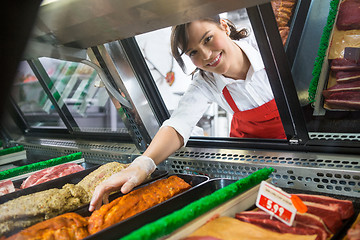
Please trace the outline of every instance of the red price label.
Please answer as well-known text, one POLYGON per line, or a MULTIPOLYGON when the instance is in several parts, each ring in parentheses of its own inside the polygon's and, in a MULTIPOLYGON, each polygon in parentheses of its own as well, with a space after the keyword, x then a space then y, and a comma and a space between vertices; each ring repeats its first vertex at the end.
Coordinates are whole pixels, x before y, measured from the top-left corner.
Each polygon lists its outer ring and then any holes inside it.
POLYGON ((279 204, 275 202, 263 195, 261 195, 259 199, 259 205, 265 208, 270 211, 277 216, 287 222, 290 222, 292 212, 287 209, 279 204))
POLYGON ((274 186, 269 183, 262 181, 260 185, 259 191, 256 202, 256 206, 273 216, 277 218, 281 221, 290 226, 292 226, 296 213, 296 209, 293 205, 291 198, 291 195, 274 186))

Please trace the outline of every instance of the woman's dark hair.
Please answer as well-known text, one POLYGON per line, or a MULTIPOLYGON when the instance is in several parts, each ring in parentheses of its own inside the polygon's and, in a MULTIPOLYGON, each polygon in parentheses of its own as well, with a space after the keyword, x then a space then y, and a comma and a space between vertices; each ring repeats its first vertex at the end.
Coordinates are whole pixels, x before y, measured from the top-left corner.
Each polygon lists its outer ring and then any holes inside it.
MULTIPOLYGON (((189 38, 188 35, 188 28, 191 22, 182 24, 172 27, 171 36, 171 51, 173 56, 180 66, 185 73, 186 69, 182 56, 186 51, 188 47, 189 38)), ((234 40, 238 40, 246 37, 249 35, 249 31, 245 28, 237 31, 236 27, 230 20, 224 19, 229 27, 230 29, 230 33, 229 37, 234 40)), ((216 17, 203 19, 200 21, 207 21, 216 24, 220 26, 220 19, 217 15, 216 17)), ((200 70, 202 76, 204 76, 203 70, 197 69, 193 72, 193 74, 196 70, 200 70)))

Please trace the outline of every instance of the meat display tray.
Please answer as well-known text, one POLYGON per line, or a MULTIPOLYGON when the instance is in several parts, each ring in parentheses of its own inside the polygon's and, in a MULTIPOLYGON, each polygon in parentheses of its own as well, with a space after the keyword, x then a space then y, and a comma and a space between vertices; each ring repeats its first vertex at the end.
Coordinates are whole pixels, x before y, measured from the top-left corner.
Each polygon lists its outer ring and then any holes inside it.
MULTIPOLYGON (((358 198, 351 197, 338 195, 331 194, 321 193, 321 195, 336 198, 342 200, 349 200, 353 202, 354 210, 354 215, 350 218, 344 221, 342 226, 340 230, 332 236, 331 240, 335 240, 342 239, 346 236, 348 230, 356 219, 360 212, 360 199, 358 198)), ((283 188, 284 191, 291 194, 301 194, 299 193, 308 194, 315 194, 319 195, 319 193, 310 191, 304 191, 291 189, 283 188)))
MULTIPOLYGON (((76 184, 89 174, 101 166, 97 165, 84 170, 46 182, 27 188, 23 189, 4 195, 0 197, 0 204, 2 204, 13 199, 26 195, 46 190, 53 188, 62 188, 66 184, 76 184)), ((149 179, 145 181, 142 185, 146 184, 157 179, 167 175, 169 172, 162 170, 155 170, 149 179)), ((13 182, 15 187, 15 188, 19 188, 24 179, 20 179, 13 182)))
MULTIPOLYGON (((184 207, 192 202, 208 195, 223 187, 235 182, 235 180, 225 179, 214 179, 208 180, 208 178, 203 176, 175 174, 180 177, 193 186, 192 188, 160 204, 142 212, 114 225, 87 237, 83 240, 98 239, 105 239, 109 240, 114 239, 118 239, 125 236, 135 230, 143 226, 184 207)), ((88 215, 87 209, 82 209, 76 212, 84 216, 88 215)))
MULTIPOLYGON (((197 229, 207 222, 216 217, 223 216, 234 217, 236 213, 249 210, 256 208, 255 203, 260 185, 257 185, 240 195, 232 199, 212 210, 188 223, 175 231, 164 239, 169 240, 176 240, 185 238, 197 229)), ((350 198, 346 196, 343 197, 338 195, 324 194, 322 193, 321 195, 335 198, 343 200, 352 200, 354 207, 354 215, 350 218, 343 222, 343 224, 339 231, 332 236, 329 240, 342 240, 346 235, 347 231, 351 226, 356 219, 359 213, 360 209, 360 199, 356 198, 350 198)), ((308 194, 313 194, 320 195, 316 192, 306 191, 302 191, 291 189, 287 189, 283 188, 284 191, 291 194, 301 193, 308 194)))

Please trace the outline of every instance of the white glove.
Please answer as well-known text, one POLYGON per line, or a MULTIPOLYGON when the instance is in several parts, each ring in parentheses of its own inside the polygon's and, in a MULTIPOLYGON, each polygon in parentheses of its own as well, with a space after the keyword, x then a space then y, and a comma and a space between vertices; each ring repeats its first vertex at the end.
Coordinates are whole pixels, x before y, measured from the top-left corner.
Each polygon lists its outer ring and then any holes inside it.
POLYGON ((156 168, 154 161, 150 157, 144 156, 139 156, 126 168, 119 172, 112 175, 107 179, 101 183, 95 188, 89 207, 89 211, 94 211, 95 209, 99 209, 102 203, 107 204, 109 194, 121 188, 121 193, 125 194, 131 191, 135 187, 142 183, 156 168))

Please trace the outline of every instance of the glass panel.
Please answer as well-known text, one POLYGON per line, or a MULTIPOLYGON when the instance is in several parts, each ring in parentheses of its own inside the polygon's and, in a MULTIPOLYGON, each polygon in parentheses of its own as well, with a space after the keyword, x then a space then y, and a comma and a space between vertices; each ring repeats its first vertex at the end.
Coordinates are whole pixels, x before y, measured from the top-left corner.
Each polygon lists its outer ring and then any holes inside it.
MULTIPOLYGON (((299 99, 306 117, 308 131, 310 139, 353 141, 360 141, 360 120, 359 93, 356 89, 356 71, 352 71, 344 70, 343 73, 350 73, 349 77, 344 77, 342 81, 337 81, 336 71, 331 71, 330 66, 334 58, 344 58, 344 46, 360 47, 360 32, 355 30, 339 31, 337 29, 336 24, 332 25, 332 21, 328 21, 330 3, 326 1, 313 1, 309 8, 307 20, 304 25, 304 28, 292 70, 294 80, 298 94, 299 99), (338 87, 344 84, 342 89, 338 90, 336 94, 323 95, 327 89, 336 85, 338 87), (326 32, 334 26, 334 31, 326 32), (335 103, 337 102, 341 104, 332 105, 331 102, 335 103), (330 99, 330 103, 326 103, 326 99, 330 99), (330 36, 328 40, 326 38, 327 34, 330 36), (350 75, 354 76, 352 82, 350 75), (326 25, 331 23, 331 27, 326 25), (333 42, 330 46, 328 42, 333 42), (323 59, 324 66, 321 64, 323 59)), ((342 67, 345 69, 345 63, 342 67)))
POLYGON ((21 62, 18 71, 12 90, 12 96, 14 100, 17 104, 22 112, 26 120, 31 127, 43 127, 66 128, 62 120, 59 115, 52 106, 46 107, 45 104, 49 100, 44 90, 41 86, 38 80, 30 67, 27 62, 21 62))
MULTIPOLYGON (((172 56, 170 42, 171 29, 170 27, 136 36, 136 39, 159 90, 170 113, 171 113, 177 108, 180 98, 182 97, 192 81, 192 77, 191 73, 195 70, 195 66, 189 57, 184 54, 183 58, 187 72, 184 73, 176 61, 172 56), (170 77, 173 72, 173 78, 170 77)), ((220 90, 213 95, 221 95, 219 98, 214 97, 209 103, 207 109, 197 124, 199 128, 195 129, 201 131, 193 131, 192 136, 198 135, 216 137, 228 137, 230 132, 231 122, 233 117, 231 109, 224 99, 220 90), (218 99, 213 101, 214 98, 218 99)), ((246 28, 250 34, 247 38, 246 42, 257 45, 247 13, 245 8, 239 10, 221 14, 220 17, 230 20, 238 29, 246 28)), ((272 95, 271 87, 268 94, 272 95)))
MULTIPOLYGON (((96 71, 92 68, 84 64, 48 58, 43 57, 39 59, 42 64, 48 73, 51 80, 51 91, 57 100, 60 107, 66 106, 70 112, 78 127, 73 128, 75 131, 98 132, 128 132, 110 99, 105 88, 101 86, 99 77, 96 71)), ((46 107, 50 107, 52 103, 48 101, 46 107)))
MULTIPOLYGON (((50 79, 48 86, 58 105, 64 114, 70 112, 71 116, 67 116, 70 121, 74 123, 72 127, 75 131, 98 132, 107 132, 128 133, 120 117, 111 101, 105 88, 100 83, 100 79, 95 70, 85 64, 54 59, 44 57, 39 59, 50 79)), ((28 64, 25 62, 19 67, 17 81, 14 87, 13 96, 23 112, 31 127, 58 126, 65 127, 52 103, 45 93, 37 79, 28 64)))

